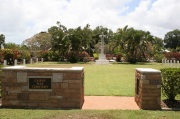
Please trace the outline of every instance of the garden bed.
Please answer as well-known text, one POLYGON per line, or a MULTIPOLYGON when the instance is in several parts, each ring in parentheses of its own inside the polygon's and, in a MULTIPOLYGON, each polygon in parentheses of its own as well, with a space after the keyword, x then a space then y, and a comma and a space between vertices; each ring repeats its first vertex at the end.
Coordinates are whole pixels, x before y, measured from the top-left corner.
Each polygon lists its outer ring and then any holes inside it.
POLYGON ((161 105, 162 108, 179 108, 180 110, 180 100, 173 101, 173 102, 169 100, 165 99, 167 100, 162 100, 161 105))

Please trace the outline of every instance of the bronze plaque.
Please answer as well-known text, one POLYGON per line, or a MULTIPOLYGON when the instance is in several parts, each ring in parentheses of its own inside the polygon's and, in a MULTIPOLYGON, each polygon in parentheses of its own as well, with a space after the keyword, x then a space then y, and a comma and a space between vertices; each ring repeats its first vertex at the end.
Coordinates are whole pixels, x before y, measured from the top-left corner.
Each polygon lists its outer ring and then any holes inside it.
POLYGON ((29 78, 29 89, 51 89, 51 78, 29 78))

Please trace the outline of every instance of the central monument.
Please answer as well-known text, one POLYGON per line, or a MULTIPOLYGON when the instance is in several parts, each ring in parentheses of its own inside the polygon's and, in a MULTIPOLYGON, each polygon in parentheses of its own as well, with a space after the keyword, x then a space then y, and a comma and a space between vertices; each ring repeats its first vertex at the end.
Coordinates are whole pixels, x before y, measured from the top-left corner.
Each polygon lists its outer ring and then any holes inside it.
POLYGON ((109 64, 109 62, 106 58, 105 54, 104 53, 104 37, 106 37, 106 35, 104 35, 103 31, 101 35, 98 36, 101 38, 101 46, 100 47, 101 51, 99 55, 99 59, 97 61, 96 59, 96 64, 109 64))

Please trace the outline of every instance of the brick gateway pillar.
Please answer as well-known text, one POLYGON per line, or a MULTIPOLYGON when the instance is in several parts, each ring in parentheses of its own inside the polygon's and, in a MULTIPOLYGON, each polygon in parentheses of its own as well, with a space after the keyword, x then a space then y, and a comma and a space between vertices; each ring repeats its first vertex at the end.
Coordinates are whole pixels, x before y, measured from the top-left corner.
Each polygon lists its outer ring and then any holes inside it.
POLYGON ((83 67, 61 68, 36 68, 21 66, 15 66, 13 67, 8 67, 2 68, 2 107, 21 108, 74 108, 81 109, 84 102, 84 69, 83 67))
POLYGON ((135 77, 135 101, 140 108, 142 109, 153 110, 157 110, 161 109, 161 72, 158 70, 153 69, 149 68, 136 68, 135 77))

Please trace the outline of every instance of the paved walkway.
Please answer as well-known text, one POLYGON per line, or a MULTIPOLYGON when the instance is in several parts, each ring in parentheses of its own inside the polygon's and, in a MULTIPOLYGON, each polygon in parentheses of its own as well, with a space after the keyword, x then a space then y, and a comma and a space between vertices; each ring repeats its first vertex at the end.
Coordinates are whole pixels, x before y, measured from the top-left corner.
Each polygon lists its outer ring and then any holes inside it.
MULTIPOLYGON (((110 96, 84 96, 85 100, 84 104, 82 108, 84 110, 113 110, 117 109, 126 110, 138 110, 140 109, 137 105, 134 100, 134 97, 126 97, 110 96)), ((1 97, 0 99, 0 107, 1 105, 1 97)))
POLYGON ((130 110, 137 110, 141 109, 139 108, 134 100, 134 97, 127 97, 111 96, 85 96, 85 100, 84 104, 82 108, 84 110, 93 110, 91 109, 100 110, 105 110, 110 109, 114 110, 115 109, 130 110))

